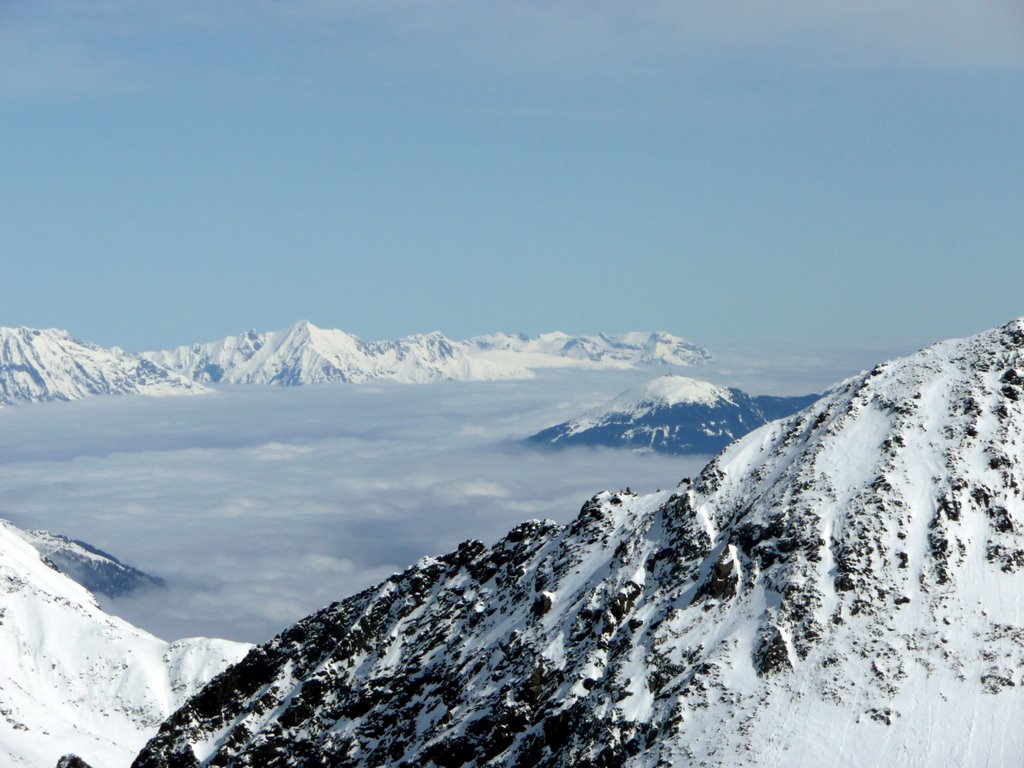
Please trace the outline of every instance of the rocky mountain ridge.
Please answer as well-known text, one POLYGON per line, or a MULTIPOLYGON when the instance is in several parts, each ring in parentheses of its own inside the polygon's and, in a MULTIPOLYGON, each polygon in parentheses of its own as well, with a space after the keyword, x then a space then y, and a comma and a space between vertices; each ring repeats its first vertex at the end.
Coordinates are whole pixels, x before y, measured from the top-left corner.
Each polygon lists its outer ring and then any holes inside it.
POLYGON ((424 559, 404 573, 304 619, 221 675, 168 719, 133 764, 137 768, 230 765, 275 768, 306 766, 626 766, 1011 765, 1024 761, 1024 629, 1024 319, 979 336, 943 343, 849 379, 797 415, 768 424, 729 446, 693 480, 656 494, 602 493, 585 503, 574 523, 526 522, 492 547, 471 541, 445 557, 424 559))

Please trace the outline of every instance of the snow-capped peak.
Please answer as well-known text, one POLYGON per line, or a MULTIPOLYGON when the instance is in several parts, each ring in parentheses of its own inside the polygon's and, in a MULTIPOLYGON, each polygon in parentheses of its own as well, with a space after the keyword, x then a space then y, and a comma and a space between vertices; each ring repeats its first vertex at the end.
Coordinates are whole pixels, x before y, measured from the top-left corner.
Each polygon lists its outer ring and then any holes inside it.
POLYGON ((734 403, 732 393, 729 389, 704 381, 680 375, 664 375, 630 389, 620 394, 603 406, 603 410, 614 410, 618 412, 638 412, 645 408, 653 406, 670 407, 681 403, 712 406, 721 403, 734 403))
POLYGON ((143 353, 147 358, 180 371, 197 381, 239 384, 268 384, 285 385, 382 380, 416 383, 449 379, 480 380, 532 377, 531 372, 516 366, 473 358, 464 344, 450 340, 439 332, 411 336, 391 341, 366 342, 340 329, 323 329, 307 321, 300 321, 281 331, 262 333, 251 332, 213 342, 178 348, 172 351, 143 353))
POLYGON ((627 390, 606 403, 566 422, 553 426, 526 439, 529 443, 560 447, 583 445, 617 447, 666 453, 713 455, 730 442, 773 419, 792 414, 817 399, 817 395, 786 397, 751 396, 737 389, 729 389, 689 377, 670 375, 662 376, 627 390))
POLYGON ((202 386, 160 365, 116 347, 103 348, 74 338, 65 330, 0 327, 0 405, 22 401, 71 400, 98 394, 130 394, 161 395, 198 393, 204 391, 202 386))
POLYGON ((702 364, 710 360, 711 356, 705 349, 683 338, 664 332, 630 332, 618 334, 572 335, 557 331, 532 337, 521 334, 498 333, 471 338, 466 343, 477 349, 480 355, 495 360, 513 361, 532 368, 573 367, 596 368, 627 368, 639 365, 667 365, 683 367, 702 364))

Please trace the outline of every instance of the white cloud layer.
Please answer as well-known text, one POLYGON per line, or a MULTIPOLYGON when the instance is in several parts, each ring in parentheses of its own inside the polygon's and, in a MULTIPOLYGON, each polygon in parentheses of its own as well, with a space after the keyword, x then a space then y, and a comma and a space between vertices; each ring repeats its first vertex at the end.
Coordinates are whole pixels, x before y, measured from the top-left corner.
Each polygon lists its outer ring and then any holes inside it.
POLYGON ((669 75, 718 71, 723 64, 756 62, 759 69, 786 68, 816 72, 841 70, 1024 71, 1024 5, 1016 0, 836 0, 832 2, 747 0, 642 0, 633 3, 571 0, 510 0, 496 4, 465 0, 256 0, 252 2, 86 2, 82 0, 47 0, 0 13, 0 96, 15 97, 38 93, 54 96, 139 88, 140 55, 149 50, 164 50, 167 62, 152 61, 141 70, 189 69, 188 59, 174 60, 169 53, 188 41, 187 48, 239 49, 257 46, 269 60, 294 58, 288 46, 300 40, 303 48, 320 48, 344 59, 360 57, 386 67, 471 72, 481 67, 524 74, 604 76, 669 75))
MULTIPOLYGON (((643 491, 669 487, 698 471, 706 459, 634 455, 628 451, 584 450, 550 453, 521 448, 515 441, 602 402, 651 372, 555 373, 533 381, 399 385, 344 385, 292 388, 238 387, 203 396, 164 399, 119 397, 0 409, 0 515, 24 527, 45 528, 87 541, 169 582, 167 588, 112 602, 110 608, 167 639, 204 634, 259 642, 306 614, 402 570, 423 555, 446 553, 467 537, 493 541, 518 522, 535 517, 568 522, 593 492, 630 486, 643 491)), ((692 372, 757 392, 810 392, 862 365, 856 354, 798 358, 779 356, 782 366, 770 362, 771 351, 762 344, 763 360, 728 354, 721 364, 692 372)), ((880 357, 864 352, 865 366, 880 357)))
MULTIPOLYGON (((517 522, 537 516, 569 520, 583 501, 600 488, 632 485, 648 489, 674 483, 698 464, 608 451, 545 455, 509 443, 561 417, 560 401, 568 411, 580 405, 563 381, 543 386, 518 385, 358 386, 229 389, 213 395, 171 399, 109 398, 0 410, 0 515, 24 527, 48 528, 85 540, 169 581, 169 588, 113 602, 112 609, 164 637, 202 634, 261 640, 309 612, 378 581, 427 554, 444 553, 466 538, 496 539, 517 522)), ((581 398, 587 406, 621 386, 614 376, 601 384, 587 378, 581 398)))

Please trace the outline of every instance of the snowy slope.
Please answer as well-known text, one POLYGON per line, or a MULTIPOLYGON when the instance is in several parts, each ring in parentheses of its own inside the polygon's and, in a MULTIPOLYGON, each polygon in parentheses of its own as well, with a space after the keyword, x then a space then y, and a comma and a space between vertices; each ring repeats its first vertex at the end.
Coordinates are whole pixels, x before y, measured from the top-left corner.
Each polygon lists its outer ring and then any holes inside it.
POLYGON ((1000 766, 1024 763, 1024 420, 1024 319, 971 339, 944 343, 846 381, 806 410, 758 429, 724 450, 694 481, 657 494, 602 493, 586 503, 572 525, 527 522, 492 547, 470 541, 445 557, 424 559, 404 573, 307 618, 249 655, 167 720, 134 764, 138 768, 180 765, 258 765, 268 768, 314 764, 345 766, 823 766, 897 765, 907 767, 1000 766))
POLYGON ((93 765, 114 768, 127 765, 162 719, 224 667, 238 660, 248 650, 246 645, 220 640, 196 639, 167 643, 101 611, 88 591, 46 564, 15 527, 0 520, 0 765, 52 768, 62 754, 75 751, 93 765))
POLYGON ((706 350, 687 340, 664 332, 631 332, 619 334, 581 335, 572 336, 559 331, 533 337, 517 334, 502 333, 471 338, 465 343, 476 350, 479 358, 517 365, 532 369, 563 367, 592 368, 630 368, 639 365, 666 365, 684 367, 708 362, 712 357, 706 350))
POLYGON ((196 381, 241 384, 271 384, 288 385, 330 382, 360 382, 380 379, 411 383, 445 380, 483 380, 532 377, 531 372, 513 365, 473 358, 467 345, 448 339, 439 333, 416 335, 392 341, 366 342, 341 330, 321 328, 301 320, 284 330, 266 333, 252 331, 213 342, 182 347, 170 351, 142 353, 150 360, 181 372, 196 381))
POLYGON ((567 422, 553 426, 527 438, 527 442, 558 447, 578 445, 622 447, 673 454, 714 454, 736 439, 771 420, 792 414, 813 402, 819 396, 777 397, 751 396, 737 389, 720 387, 707 382, 681 376, 670 375, 659 377, 622 393, 603 405, 567 422))
POLYGON ((198 393, 204 391, 201 386, 151 361, 116 348, 107 349, 75 339, 63 330, 0 327, 0 405, 23 401, 72 400, 95 394, 132 394, 161 395, 198 393))
POLYGON ((114 597, 122 596, 136 590, 163 586, 163 580, 122 562, 112 555, 84 542, 46 531, 10 529, 30 544, 59 571, 92 592, 114 597))

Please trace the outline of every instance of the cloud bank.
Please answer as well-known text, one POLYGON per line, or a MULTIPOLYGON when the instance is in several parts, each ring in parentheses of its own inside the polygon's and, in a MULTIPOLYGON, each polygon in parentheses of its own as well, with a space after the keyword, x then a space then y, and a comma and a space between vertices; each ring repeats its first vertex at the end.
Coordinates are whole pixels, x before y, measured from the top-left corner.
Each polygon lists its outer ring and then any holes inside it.
POLYGON ((518 522, 532 518, 571 519, 585 499, 600 489, 632 486, 647 490, 672 485, 702 464, 613 451, 565 453, 556 457, 521 449, 512 442, 562 412, 601 399, 621 385, 613 377, 602 386, 584 385, 579 395, 559 385, 497 387, 460 385, 371 387, 239 388, 188 399, 104 398, 43 407, 7 408, 0 412, 0 515, 24 527, 52 529, 89 542, 169 582, 168 588, 105 603, 108 608, 167 639, 200 634, 261 641, 306 614, 402 570, 423 555, 447 552, 467 537, 493 541, 518 522))
MULTIPOLYGON (((385 384, 223 388, 211 395, 172 398, 114 397, 0 409, 0 515, 23 527, 47 529, 86 541, 167 581, 169 587, 107 602, 107 607, 168 640, 197 634, 260 642, 309 612, 371 585, 427 555, 448 552, 468 537, 493 542, 518 522, 538 517, 567 523, 594 492, 630 486, 641 492, 670 487, 699 471, 707 459, 637 455, 628 451, 580 449, 549 453, 519 446, 519 439, 575 415, 658 373, 658 371, 550 372, 535 380, 407 385, 385 384)), ((885 351, 830 349, 797 357, 790 347, 759 344, 759 356, 748 350, 727 351, 716 364, 692 369, 691 374, 758 393, 789 394, 814 391, 888 355, 885 351)))

